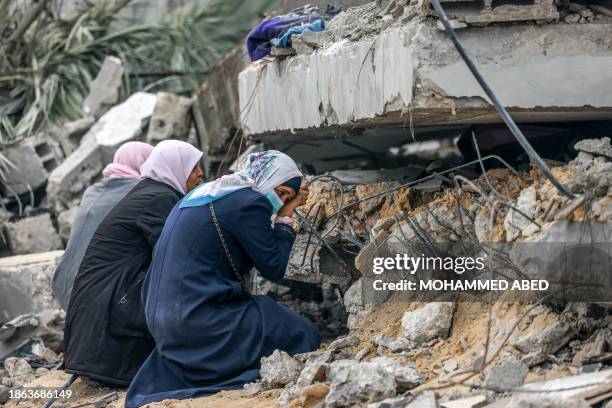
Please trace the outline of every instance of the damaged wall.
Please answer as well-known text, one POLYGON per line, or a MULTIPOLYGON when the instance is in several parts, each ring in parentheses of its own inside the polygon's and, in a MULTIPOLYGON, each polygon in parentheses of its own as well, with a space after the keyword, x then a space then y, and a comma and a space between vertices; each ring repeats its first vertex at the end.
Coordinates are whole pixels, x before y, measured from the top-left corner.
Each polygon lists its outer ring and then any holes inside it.
MULTIPOLYGON (((252 134, 325 126, 334 124, 349 125, 377 122, 381 124, 404 123, 408 120, 408 110, 413 109, 411 116, 415 125, 468 121, 499 121, 498 117, 462 61, 446 35, 427 20, 417 18, 401 26, 393 26, 376 36, 367 36, 354 43, 344 39, 326 44, 312 54, 252 64, 240 74, 239 83, 241 109, 245 111, 243 123, 246 132, 252 134)), ((516 24, 463 29, 458 32, 460 39, 504 104, 518 112, 531 109, 524 118, 551 119, 551 113, 565 112, 562 120, 579 117, 612 117, 612 93, 609 85, 612 79, 612 24, 553 24, 540 26, 516 24)))

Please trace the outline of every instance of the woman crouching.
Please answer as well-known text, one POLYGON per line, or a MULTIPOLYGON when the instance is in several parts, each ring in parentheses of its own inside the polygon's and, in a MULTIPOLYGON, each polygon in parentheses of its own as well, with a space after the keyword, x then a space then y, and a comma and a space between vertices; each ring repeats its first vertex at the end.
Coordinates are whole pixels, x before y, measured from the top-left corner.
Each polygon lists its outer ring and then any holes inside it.
POLYGON ((249 293, 244 282, 250 270, 255 267, 263 277, 276 282, 283 278, 295 236, 291 217, 295 208, 305 202, 309 191, 301 186, 301 174, 292 159, 277 150, 248 155, 240 171, 200 186, 190 193, 170 213, 154 252, 151 266, 143 287, 143 295, 147 325, 157 345, 137 374, 128 391, 125 406, 129 408, 167 399, 183 399, 239 388, 259 377, 260 359, 278 349, 294 354, 312 351, 320 345, 320 336, 315 326, 285 306, 277 303, 267 296, 254 296, 249 293), (272 226, 271 215, 277 212, 276 223, 272 226))

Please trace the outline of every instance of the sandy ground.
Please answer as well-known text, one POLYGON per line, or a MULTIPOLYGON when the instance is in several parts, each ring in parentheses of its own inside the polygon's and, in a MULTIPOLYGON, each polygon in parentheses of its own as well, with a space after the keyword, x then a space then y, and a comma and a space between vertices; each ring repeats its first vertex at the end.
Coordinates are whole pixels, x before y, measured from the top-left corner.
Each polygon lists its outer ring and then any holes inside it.
MULTIPOLYGON (((488 305, 479 303, 460 303, 455 313, 450 337, 444 341, 432 342, 431 346, 410 352, 399 358, 406 363, 415 363, 418 371, 429 379, 426 383, 416 388, 415 392, 431 387, 436 388, 439 384, 438 380, 444 376, 443 365, 445 361, 452 359, 456 360, 459 368, 471 367, 477 356, 483 353, 485 344, 488 316, 488 305)), ((369 347, 371 351, 365 359, 376 356, 377 347, 370 339, 376 334, 395 336, 399 334, 401 317, 405 311, 420 308, 420 303, 400 302, 388 302, 365 316, 360 328, 351 332, 361 341, 354 351, 369 347)), ((147 405, 150 408, 191 408, 199 407, 256 408, 269 408, 276 407, 281 390, 271 390, 253 396, 251 392, 244 390, 222 392, 212 396, 180 401, 170 400, 147 405)), ((525 311, 525 307, 516 303, 496 303, 492 310, 495 323, 490 326, 492 343, 501 324, 508 330, 525 311)), ((74 394, 68 401, 57 401, 66 403, 65 408, 91 402, 114 391, 99 387, 94 383, 79 379, 70 388, 74 394)), ((522 333, 537 331, 550 324, 559 317, 551 313, 540 313, 533 315, 517 328, 522 333)), ((57 388, 63 385, 70 376, 61 371, 53 371, 40 377, 28 385, 32 387, 48 387, 57 388)), ((317 384, 299 400, 294 401, 292 407, 312 407, 323 398, 327 392, 327 385, 317 384)), ((556 370, 539 373, 531 371, 526 382, 530 382, 564 376, 572 374, 563 366, 556 370)), ((31 408, 42 406, 43 400, 17 401, 8 402, 7 407, 31 408)), ((107 406, 111 408, 122 408, 124 404, 125 390, 118 390, 117 395, 118 399, 107 406)), ((442 396, 455 388, 466 394, 469 390, 463 386, 436 390, 442 396)), ((511 346, 505 345, 504 352, 515 352, 511 346)))
MULTIPOLYGON (((179 401, 169 400, 147 405, 148 408, 216 408, 220 407, 229 408, 273 408, 277 406, 276 402, 281 390, 273 390, 261 393, 255 396, 246 391, 239 390, 237 391, 226 391, 207 397, 179 401)), ((124 408, 125 390, 114 390, 100 387, 93 383, 78 378, 70 388, 73 394, 68 400, 58 400, 53 407, 61 408, 62 404, 66 408, 92 402, 116 391, 118 399, 110 403, 107 408, 124 408)), ((70 376, 62 371, 53 371, 38 378, 26 386, 29 387, 40 387, 59 388, 67 381, 70 376)), ((47 401, 40 399, 17 401, 13 400, 4 405, 8 408, 38 408, 47 401)))

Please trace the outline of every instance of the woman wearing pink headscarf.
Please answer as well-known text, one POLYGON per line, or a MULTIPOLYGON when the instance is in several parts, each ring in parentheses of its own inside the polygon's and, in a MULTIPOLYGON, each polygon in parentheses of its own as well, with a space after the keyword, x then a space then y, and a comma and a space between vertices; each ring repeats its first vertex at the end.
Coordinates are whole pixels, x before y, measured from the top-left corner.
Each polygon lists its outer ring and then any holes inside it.
POLYGON ((97 227, 116 204, 141 180, 140 167, 147 159, 153 150, 153 146, 143 142, 129 142, 122 145, 115 154, 113 162, 107 165, 103 172, 103 179, 90 187, 85 191, 75 216, 66 250, 59 265, 54 274, 52 282, 52 289, 55 297, 63 309, 67 309, 70 296, 76 275, 88 245, 97 227))
MULTIPOLYGON (((201 182, 204 172, 197 166, 203 153, 188 143, 173 140, 161 141, 140 168, 140 174, 143 178, 109 213, 95 231, 78 271, 68 306, 64 338, 65 344, 65 354, 64 363, 66 372, 87 377, 111 386, 127 386, 138 369, 153 348, 154 343, 148 331, 140 298, 142 284, 151 260, 153 250, 169 213, 178 201, 201 182)), ((113 173, 131 171, 125 168, 115 167, 113 173)))

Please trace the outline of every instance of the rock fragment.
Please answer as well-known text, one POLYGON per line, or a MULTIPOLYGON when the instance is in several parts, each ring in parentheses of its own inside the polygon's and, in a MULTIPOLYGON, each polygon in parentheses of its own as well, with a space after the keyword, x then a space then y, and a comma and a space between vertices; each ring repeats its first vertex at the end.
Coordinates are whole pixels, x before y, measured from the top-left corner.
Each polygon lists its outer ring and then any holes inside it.
POLYGON ((351 407, 366 402, 376 402, 396 395, 396 384, 393 372, 383 365, 370 362, 364 362, 360 363, 350 360, 341 360, 332 363, 329 374, 331 381, 330 391, 325 400, 326 404, 331 408, 340 407, 351 407))
POLYGON ((90 91, 83 103, 83 111, 87 116, 91 116, 98 118, 111 108, 119 100, 119 89, 121 85, 124 70, 122 61, 118 57, 107 56, 104 60, 99 72, 90 85, 90 91))
POLYGON ((487 370, 483 386, 489 389, 500 392, 518 387, 522 385, 527 375, 529 370, 527 366, 513 356, 508 356, 501 361, 493 365, 487 370))
POLYGON ((405 312, 402 318, 403 337, 419 345, 421 345, 429 341, 440 337, 445 339, 449 334, 455 309, 455 303, 451 302, 432 302, 426 304, 418 310, 405 312))
POLYGON ((34 216, 23 218, 13 222, 9 222, 5 224, 5 231, 11 251, 16 255, 28 254, 51 251, 63 248, 63 244, 61 239, 54 227, 49 212, 34 216))
POLYGON ((298 361, 283 351, 275 350, 271 356, 261 358, 261 373, 262 383, 265 388, 279 388, 297 380, 301 372, 302 366, 298 361))
POLYGON ((25 359, 21 358, 13 357, 5 359, 4 366, 8 373, 12 383, 13 387, 21 387, 34 379, 34 372, 31 366, 25 359))

